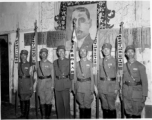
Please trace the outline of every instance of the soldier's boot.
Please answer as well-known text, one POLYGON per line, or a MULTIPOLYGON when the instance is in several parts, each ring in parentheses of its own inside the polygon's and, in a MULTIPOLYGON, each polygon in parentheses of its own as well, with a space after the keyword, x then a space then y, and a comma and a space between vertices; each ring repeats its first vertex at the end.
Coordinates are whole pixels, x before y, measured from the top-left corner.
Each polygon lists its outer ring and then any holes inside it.
POLYGON ((85 118, 91 118, 91 108, 85 108, 85 118))
POLYGON ((25 101, 20 101, 20 104, 21 116, 17 118, 20 119, 21 119, 25 117, 24 108, 25 110, 25 101))
POLYGON ((109 110, 105 109, 102 109, 103 113, 103 118, 110 118, 108 117, 109 115, 109 110))
POLYGON ((47 119, 48 109, 48 107, 46 103, 45 106, 45 114, 44 118, 47 119))
POLYGON ((110 115, 111 113, 110 117, 111 116, 110 118, 117 118, 116 111, 117 110, 110 110, 110 115))
POLYGON ((141 115, 132 115, 132 118, 141 118, 141 115))
POLYGON ((47 104, 47 110, 46 119, 50 119, 51 114, 52 110, 52 104, 47 104))
POLYGON ((85 108, 80 108, 80 119, 83 119, 85 115, 85 108))
POLYGON ((25 115, 26 119, 29 119, 29 115, 30 107, 30 100, 27 100, 25 103, 25 115))
POLYGON ((41 119, 45 119, 45 104, 41 104, 40 106, 41 118, 41 119))
POLYGON ((126 118, 132 118, 132 115, 130 114, 126 114, 126 118))

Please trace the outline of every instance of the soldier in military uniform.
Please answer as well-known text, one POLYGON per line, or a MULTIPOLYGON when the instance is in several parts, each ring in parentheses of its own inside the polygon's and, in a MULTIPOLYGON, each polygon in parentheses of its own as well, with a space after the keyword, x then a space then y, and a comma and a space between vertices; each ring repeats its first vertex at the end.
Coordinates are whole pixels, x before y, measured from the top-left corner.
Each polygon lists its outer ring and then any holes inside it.
POLYGON ((148 92, 148 83, 147 79, 146 70, 145 66, 143 65, 139 62, 135 60, 135 47, 133 45, 129 45, 128 47, 127 45, 125 52, 128 59, 128 61, 124 66, 123 86, 123 91, 122 89, 124 104, 125 111, 126 113, 126 117, 129 118, 141 118, 141 113, 145 104, 145 102, 148 92))
POLYGON ((72 84, 70 78, 71 78, 70 75, 70 60, 66 58, 65 57, 65 46, 63 45, 57 47, 57 54, 59 58, 56 60, 55 60, 53 64, 54 64, 54 68, 55 74, 54 72, 55 78, 55 94, 56 100, 57 114, 58 118, 62 118, 62 119, 66 118, 70 118, 70 91, 72 84))
POLYGON ((54 84, 54 68, 52 63, 48 60, 47 61, 48 51, 46 48, 42 48, 40 51, 40 55, 41 61, 38 62, 38 85, 37 83, 38 91, 38 95, 40 100, 40 104, 41 118, 49 119, 50 115, 51 115, 52 105, 53 94, 54 84))
POLYGON ((102 109, 103 113, 103 118, 116 118, 116 112, 115 103, 119 87, 119 85, 116 79, 116 62, 115 58, 112 57, 111 54, 112 45, 110 43, 106 43, 102 45, 102 50, 104 57, 104 58, 100 60, 99 65, 99 71, 100 79, 98 81, 98 87, 99 97, 101 100, 102 109))
POLYGON ((77 76, 76 87, 75 85, 76 89, 76 98, 80 106, 80 118, 91 118, 91 104, 93 101, 94 84, 92 68, 92 62, 87 59, 87 49, 85 48, 81 48, 79 52, 80 58, 81 58, 79 62, 77 62, 76 72, 77 76))
POLYGON ((18 93, 20 101, 21 114, 20 118, 24 118, 28 119, 29 117, 30 103, 30 99, 32 95, 33 91, 33 82, 30 76, 30 72, 31 66, 29 62, 27 60, 28 51, 26 50, 22 50, 20 54, 21 63, 20 61, 18 71, 19 78, 18 81, 18 93))

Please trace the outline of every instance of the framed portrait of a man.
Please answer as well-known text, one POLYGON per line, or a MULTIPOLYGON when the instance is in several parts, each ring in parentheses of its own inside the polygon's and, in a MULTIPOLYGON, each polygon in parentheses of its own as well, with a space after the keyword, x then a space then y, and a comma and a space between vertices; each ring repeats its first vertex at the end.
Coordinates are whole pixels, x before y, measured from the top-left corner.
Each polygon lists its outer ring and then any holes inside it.
POLYGON ((70 49, 70 45, 72 37, 73 27, 73 20, 75 20, 75 31, 77 39, 77 50, 78 50, 84 47, 87 48, 88 51, 92 51, 92 46, 94 38, 95 39, 97 28, 97 4, 89 4, 87 5, 83 5, 71 6, 67 7, 66 25, 67 38, 66 47, 68 49, 70 49))

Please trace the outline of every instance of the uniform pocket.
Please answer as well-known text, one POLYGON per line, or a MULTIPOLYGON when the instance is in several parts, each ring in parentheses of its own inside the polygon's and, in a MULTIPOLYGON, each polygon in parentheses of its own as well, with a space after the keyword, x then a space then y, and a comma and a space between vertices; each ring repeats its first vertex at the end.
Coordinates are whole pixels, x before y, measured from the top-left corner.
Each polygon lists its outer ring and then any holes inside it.
POLYGON ((108 92, 113 93, 115 92, 115 87, 116 83, 114 82, 110 82, 108 86, 108 92))
POLYGON ((141 85, 139 86, 137 86, 133 87, 133 91, 132 98, 136 98, 141 99, 142 97, 142 89, 141 85))

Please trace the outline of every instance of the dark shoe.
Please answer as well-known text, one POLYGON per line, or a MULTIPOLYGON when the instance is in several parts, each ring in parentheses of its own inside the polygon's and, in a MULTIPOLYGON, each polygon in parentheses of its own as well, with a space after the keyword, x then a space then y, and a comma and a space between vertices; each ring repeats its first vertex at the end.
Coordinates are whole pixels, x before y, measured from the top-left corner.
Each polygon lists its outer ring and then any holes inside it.
POLYGON ((45 104, 41 104, 40 106, 41 118, 41 119, 45 119, 45 104))
POLYGON ((29 115, 30 107, 30 100, 26 100, 28 101, 25 101, 25 115, 26 119, 29 119, 29 115))
POLYGON ((132 115, 132 118, 141 118, 141 115, 132 115))
POLYGON ((20 101, 20 104, 21 116, 17 118, 20 119, 25 118, 25 110, 24 112, 25 106, 25 101, 20 101))
POLYGON ((133 116, 129 114, 126 114, 126 118, 132 118, 133 116))
POLYGON ((45 119, 47 119, 48 109, 48 105, 46 103, 45 105, 45 119))
POLYGON ((109 110, 105 109, 102 109, 103 113, 103 118, 110 118, 109 115, 109 110))
POLYGON ((109 110, 110 114, 110 118, 117 118, 116 111, 117 110, 109 110))
POLYGON ((47 108, 46 114, 47 112, 46 116, 46 119, 49 119, 51 115, 52 108, 52 104, 46 104, 47 108))
POLYGON ((80 118, 83 119, 85 115, 84 116, 85 112, 85 108, 80 108, 80 118))
POLYGON ((85 108, 85 118, 91 118, 91 108, 85 108))

